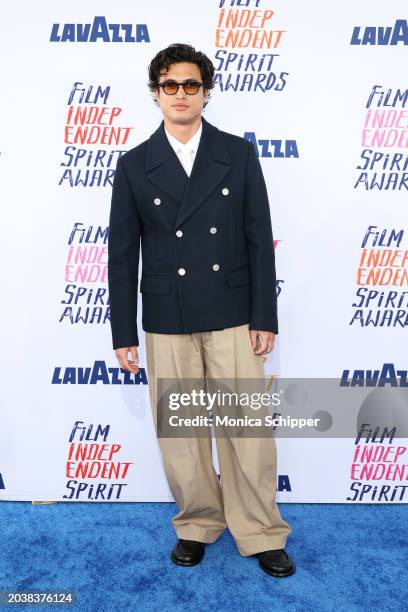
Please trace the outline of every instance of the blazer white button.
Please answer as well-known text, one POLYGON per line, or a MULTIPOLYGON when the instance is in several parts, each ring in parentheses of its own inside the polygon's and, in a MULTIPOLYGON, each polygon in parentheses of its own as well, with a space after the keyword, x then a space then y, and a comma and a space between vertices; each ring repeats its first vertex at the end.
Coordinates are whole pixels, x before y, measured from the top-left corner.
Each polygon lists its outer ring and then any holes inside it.
POLYGON ((219 264, 214 264, 212 267, 214 271, 218 271, 219 269, 219 264))
POLYGON ((224 195, 228 195, 229 193, 229 189, 225 187, 222 190, 222 194, 224 195))
POLYGON ((154 204, 157 205, 161 204, 161 199, 159 198, 155 198, 154 200, 154 204))
POLYGON ((210 233, 215 234, 217 232, 217 228, 215 227, 211 227, 210 229, 210 233))
POLYGON ((185 269, 183 268, 179 268, 178 270, 178 274, 180 275, 184 275, 185 273, 185 269))
POLYGON ((183 233, 181 230, 177 230, 176 232, 176 236, 179 237, 180 237, 184 234, 183 233))

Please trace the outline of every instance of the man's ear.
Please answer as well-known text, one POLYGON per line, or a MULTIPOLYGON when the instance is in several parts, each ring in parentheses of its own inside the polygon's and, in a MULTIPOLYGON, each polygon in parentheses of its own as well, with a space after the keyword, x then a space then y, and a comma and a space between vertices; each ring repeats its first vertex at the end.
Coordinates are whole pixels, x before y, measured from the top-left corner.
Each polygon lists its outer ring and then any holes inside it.
POLYGON ((158 105, 159 105, 159 92, 158 87, 157 90, 156 88, 152 94, 152 98, 154 102, 158 105))

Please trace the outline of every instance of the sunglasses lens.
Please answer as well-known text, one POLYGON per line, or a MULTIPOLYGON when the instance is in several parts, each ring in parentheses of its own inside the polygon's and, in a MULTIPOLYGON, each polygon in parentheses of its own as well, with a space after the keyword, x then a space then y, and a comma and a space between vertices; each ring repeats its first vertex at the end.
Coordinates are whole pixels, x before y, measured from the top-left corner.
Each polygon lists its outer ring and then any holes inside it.
POLYGON ((163 87, 164 92, 169 95, 174 95, 177 91, 177 84, 175 83, 166 83, 163 87))
POLYGON ((188 82, 184 84, 184 89, 187 95, 193 95, 197 93, 199 89, 199 85, 197 82, 191 81, 193 82, 188 82))

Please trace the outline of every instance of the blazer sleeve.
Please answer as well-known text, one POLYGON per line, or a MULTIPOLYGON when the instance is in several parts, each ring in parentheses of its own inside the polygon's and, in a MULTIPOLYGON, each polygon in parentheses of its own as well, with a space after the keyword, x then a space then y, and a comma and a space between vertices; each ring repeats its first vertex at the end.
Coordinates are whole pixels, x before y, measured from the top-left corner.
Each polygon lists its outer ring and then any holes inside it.
POLYGON ((249 261, 251 284, 251 309, 249 329, 278 333, 275 256, 275 252, 268 196, 261 165, 253 144, 249 142, 249 146, 246 171, 245 208, 244 221, 249 261))
POLYGON ((110 304, 110 319, 113 349, 139 345, 137 326, 138 272, 139 264, 141 222, 121 157, 118 157, 112 189, 109 223, 108 246, 108 284, 110 304))

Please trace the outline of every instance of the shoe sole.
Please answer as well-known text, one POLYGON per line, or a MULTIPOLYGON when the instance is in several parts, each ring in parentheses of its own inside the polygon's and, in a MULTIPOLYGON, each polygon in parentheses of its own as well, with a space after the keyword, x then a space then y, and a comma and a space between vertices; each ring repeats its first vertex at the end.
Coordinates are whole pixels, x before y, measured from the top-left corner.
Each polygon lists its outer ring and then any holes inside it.
POLYGON ((204 556, 204 554, 198 559, 196 561, 192 562, 187 562, 178 560, 177 558, 173 556, 173 552, 171 555, 171 559, 173 562, 174 563, 180 566, 187 567, 194 566, 198 564, 203 560, 204 556))
POLYGON ((262 570, 269 575, 271 575, 275 577, 281 578, 290 576, 294 574, 296 570, 296 566, 294 563, 292 568, 289 572, 283 573, 277 573, 270 570, 265 567, 259 562, 259 565, 262 570))

